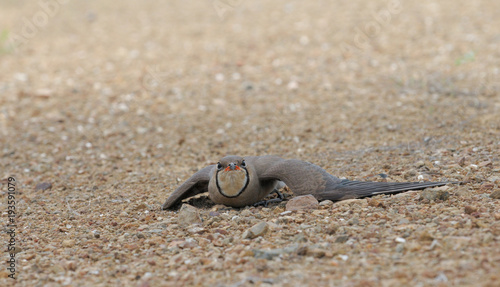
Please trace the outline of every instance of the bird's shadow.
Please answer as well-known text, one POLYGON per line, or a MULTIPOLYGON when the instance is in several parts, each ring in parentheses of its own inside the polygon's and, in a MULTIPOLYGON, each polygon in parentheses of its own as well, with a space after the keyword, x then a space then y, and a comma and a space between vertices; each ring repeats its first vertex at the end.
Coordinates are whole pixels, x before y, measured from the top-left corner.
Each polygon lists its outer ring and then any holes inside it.
POLYGON ((197 196, 190 198, 184 202, 186 203, 200 209, 209 209, 216 205, 215 203, 211 201, 207 195, 199 195, 201 196, 197 196))
MULTIPOLYGON (((188 204, 195 207, 199 209, 210 209, 216 205, 215 203, 210 200, 207 193, 203 193, 205 194, 200 194, 190 198, 182 201, 172 207, 172 210, 179 210, 182 204, 188 204)), ((277 203, 271 203, 266 207, 272 207, 277 206, 281 204, 285 204, 289 198, 293 197, 293 193, 286 187, 280 191, 284 197, 284 201, 277 203)), ((276 194, 272 194, 265 198, 265 200, 275 198, 278 196, 276 194)), ((246 207, 240 208, 233 208, 238 210, 246 207)))

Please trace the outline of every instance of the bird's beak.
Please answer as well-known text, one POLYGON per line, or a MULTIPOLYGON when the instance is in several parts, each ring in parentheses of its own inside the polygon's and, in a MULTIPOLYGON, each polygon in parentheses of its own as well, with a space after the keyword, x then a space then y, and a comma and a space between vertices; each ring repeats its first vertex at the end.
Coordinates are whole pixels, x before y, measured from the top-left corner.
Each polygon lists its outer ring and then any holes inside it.
POLYGON ((239 166, 234 163, 230 163, 225 169, 225 171, 236 170, 241 170, 239 166))

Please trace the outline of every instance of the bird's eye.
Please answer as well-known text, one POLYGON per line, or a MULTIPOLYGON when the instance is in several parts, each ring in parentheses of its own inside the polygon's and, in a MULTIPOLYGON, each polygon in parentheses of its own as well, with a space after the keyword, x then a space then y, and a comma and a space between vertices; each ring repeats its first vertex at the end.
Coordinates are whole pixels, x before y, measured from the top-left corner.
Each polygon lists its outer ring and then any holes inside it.
POLYGON ((220 170, 222 169, 222 165, 219 161, 217 164, 217 169, 220 170))
POLYGON ((242 160, 241 165, 241 167, 244 167, 242 168, 246 167, 246 164, 244 160, 242 160))

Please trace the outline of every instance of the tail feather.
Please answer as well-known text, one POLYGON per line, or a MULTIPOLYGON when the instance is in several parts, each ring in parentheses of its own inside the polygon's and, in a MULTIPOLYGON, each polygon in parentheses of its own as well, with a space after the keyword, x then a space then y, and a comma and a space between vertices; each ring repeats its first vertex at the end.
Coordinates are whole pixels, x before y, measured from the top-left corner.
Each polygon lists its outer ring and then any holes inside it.
POLYGON ((413 190, 420 190, 429 187, 443 186, 449 183, 459 183, 457 182, 371 182, 357 181, 343 180, 332 190, 327 190, 319 194, 320 200, 330 199, 328 200, 338 201, 347 199, 360 198, 381 194, 391 194, 413 190))

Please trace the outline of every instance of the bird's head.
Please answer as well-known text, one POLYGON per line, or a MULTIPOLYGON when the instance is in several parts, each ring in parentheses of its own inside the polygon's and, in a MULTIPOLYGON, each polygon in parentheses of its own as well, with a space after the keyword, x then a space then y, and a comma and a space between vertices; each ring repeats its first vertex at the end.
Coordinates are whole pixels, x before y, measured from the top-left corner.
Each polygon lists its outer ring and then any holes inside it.
POLYGON ((236 156, 226 156, 219 161, 216 166, 216 182, 218 190, 223 196, 232 198, 240 195, 244 191, 247 186, 249 182, 249 175, 246 163, 243 157, 236 156))

